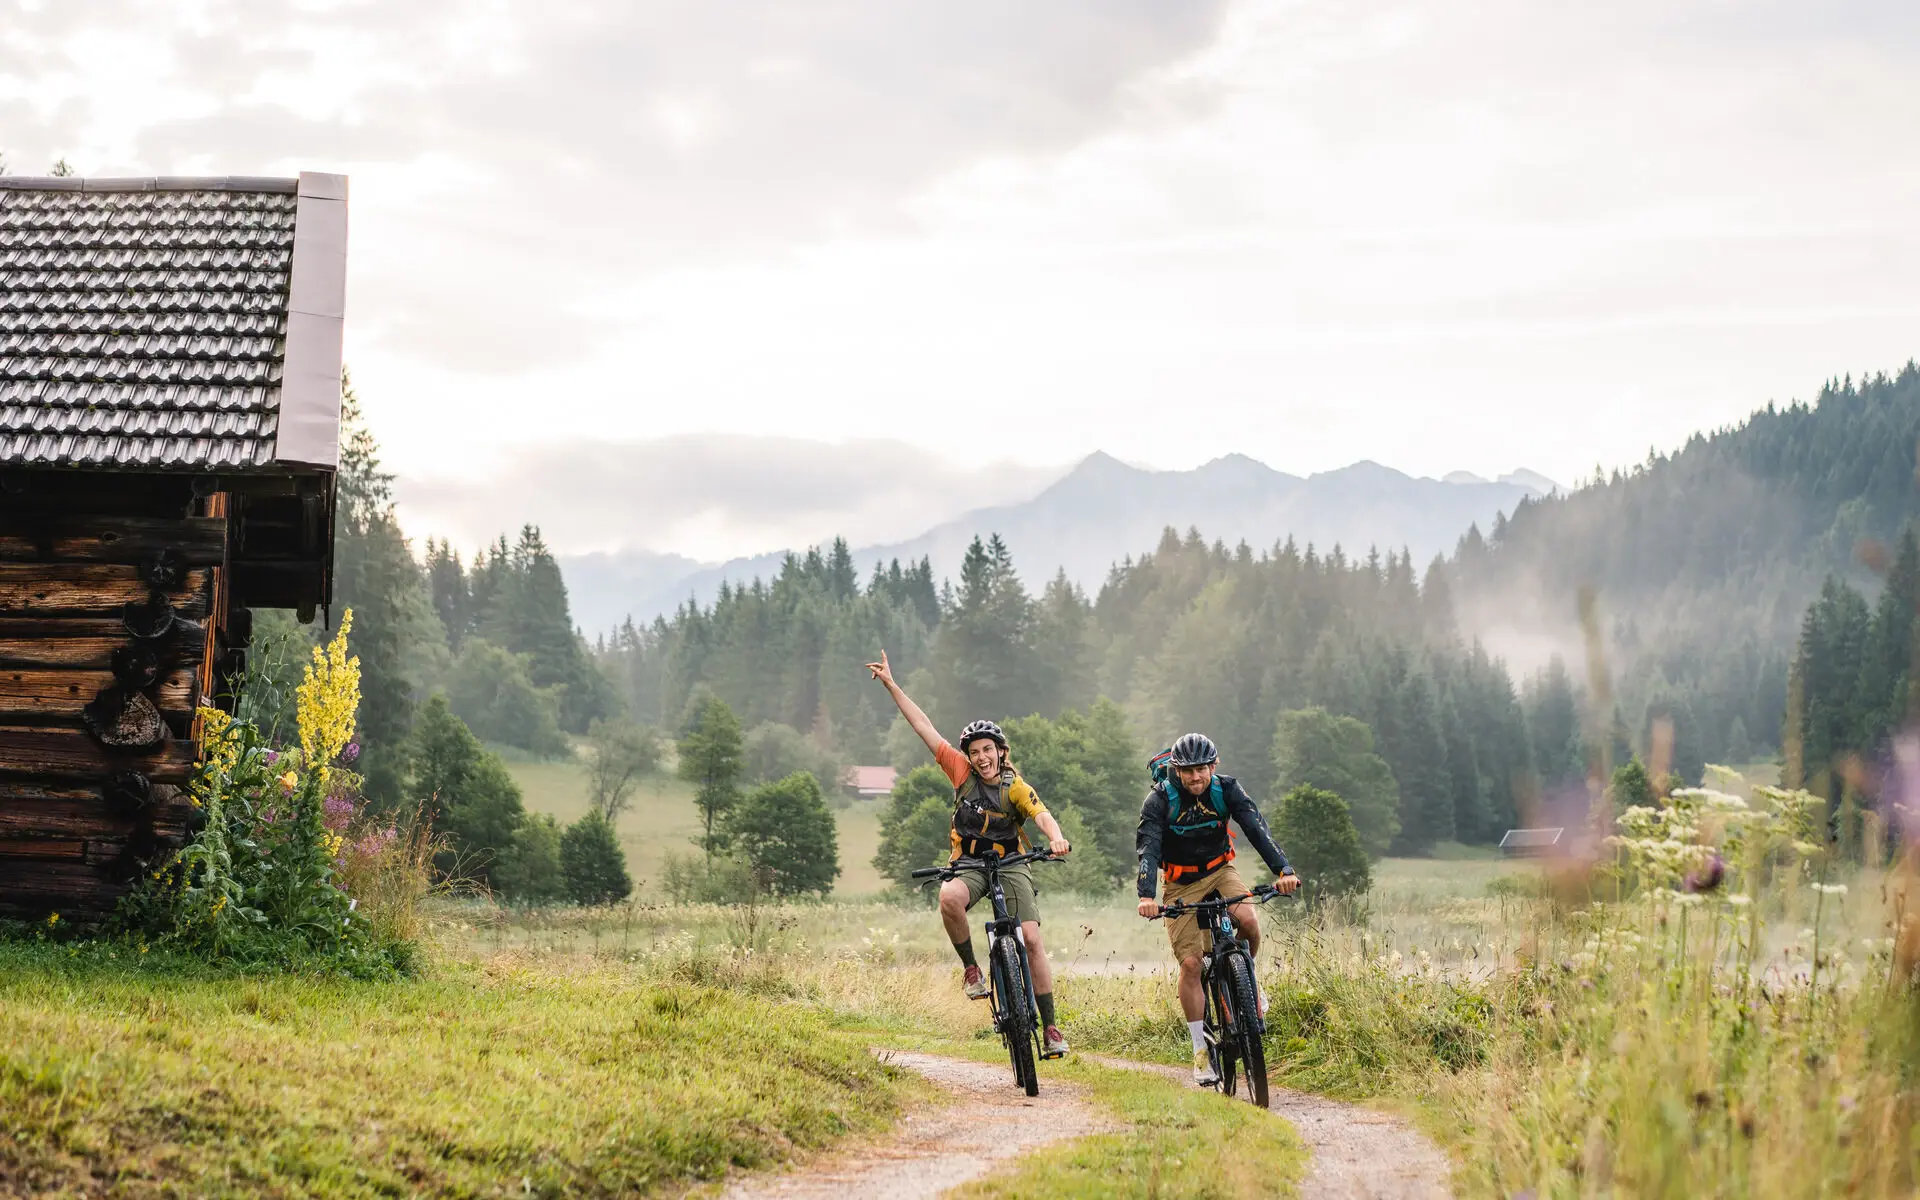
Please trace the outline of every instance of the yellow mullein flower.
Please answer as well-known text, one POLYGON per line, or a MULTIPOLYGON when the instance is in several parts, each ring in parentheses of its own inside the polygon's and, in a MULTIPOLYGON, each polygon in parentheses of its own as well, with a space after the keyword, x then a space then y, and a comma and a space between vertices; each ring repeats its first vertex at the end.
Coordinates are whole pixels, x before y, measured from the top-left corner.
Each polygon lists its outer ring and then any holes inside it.
POLYGON ((298 777, 294 771, 289 770, 279 778, 278 783, 284 793, 290 795, 297 789, 298 777))
POLYGON ((360 664, 358 658, 347 654, 347 640, 352 624, 352 609, 345 610, 337 634, 326 646, 313 648, 313 662, 306 668, 304 678, 297 690, 297 721, 304 758, 309 768, 319 772, 324 787, 328 766, 352 740, 359 701, 360 664))
POLYGON ((218 774, 227 775, 237 764, 239 750, 236 739, 227 736, 233 720, 228 713, 210 706, 202 706, 196 709, 196 717, 200 724, 207 762, 218 774))

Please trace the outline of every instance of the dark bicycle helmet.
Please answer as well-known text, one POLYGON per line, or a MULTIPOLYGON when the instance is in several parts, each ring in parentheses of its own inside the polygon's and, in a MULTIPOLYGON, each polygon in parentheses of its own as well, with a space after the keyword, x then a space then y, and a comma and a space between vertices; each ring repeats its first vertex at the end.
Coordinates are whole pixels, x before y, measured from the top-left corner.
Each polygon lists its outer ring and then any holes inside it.
POLYGON ((1003 750, 1008 749, 1008 742, 1001 728, 991 720, 980 719, 970 723, 962 730, 959 741, 959 746, 963 752, 967 751, 971 743, 983 737, 991 739, 1003 750))
POLYGON ((1219 757, 1215 744, 1204 734, 1194 732, 1182 736, 1172 745, 1171 765, 1178 767, 1188 767, 1216 763, 1219 757))

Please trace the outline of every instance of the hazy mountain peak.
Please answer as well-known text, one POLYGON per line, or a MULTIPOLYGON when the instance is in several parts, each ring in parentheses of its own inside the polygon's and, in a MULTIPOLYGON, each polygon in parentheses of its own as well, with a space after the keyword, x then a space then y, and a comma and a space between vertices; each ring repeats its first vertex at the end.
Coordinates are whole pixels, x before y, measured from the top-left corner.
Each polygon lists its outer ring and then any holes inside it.
POLYGON ((1448 473, 1442 477, 1441 482, 1451 484, 1464 485, 1485 484, 1491 481, 1470 471, 1462 470, 1457 470, 1448 473))
POLYGON ((1500 477, 1499 482, 1527 488, 1540 495, 1544 495, 1567 490, 1553 480, 1537 472, 1524 468, 1519 468, 1514 471, 1500 477))

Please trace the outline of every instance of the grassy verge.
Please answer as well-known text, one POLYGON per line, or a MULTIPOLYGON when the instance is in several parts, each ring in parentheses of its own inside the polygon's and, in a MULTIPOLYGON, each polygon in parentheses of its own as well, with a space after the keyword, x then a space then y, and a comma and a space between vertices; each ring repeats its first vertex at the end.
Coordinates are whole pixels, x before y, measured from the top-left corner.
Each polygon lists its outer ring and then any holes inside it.
POLYGON ((763 974, 716 986, 694 974, 577 960, 452 965, 417 980, 381 984, 296 976, 245 978, 103 946, 0 945, 0 1193, 359 1196, 425 1194, 614 1195, 675 1190, 734 1168, 765 1165, 852 1132, 881 1128, 896 1110, 906 1085, 867 1054, 867 1040, 763 974))
POLYGON ((1269 1197, 1281 1200, 1296 1195, 1310 1157, 1294 1127, 1243 1102, 1192 1089, 1156 1075, 1071 1060, 1048 1068, 1044 1082, 1067 1081, 1085 1086, 1095 1100, 1127 1128, 1043 1148, 954 1193, 959 1197, 1049 1200, 1108 1197, 1179 1197, 1197 1200, 1236 1200, 1269 1197))

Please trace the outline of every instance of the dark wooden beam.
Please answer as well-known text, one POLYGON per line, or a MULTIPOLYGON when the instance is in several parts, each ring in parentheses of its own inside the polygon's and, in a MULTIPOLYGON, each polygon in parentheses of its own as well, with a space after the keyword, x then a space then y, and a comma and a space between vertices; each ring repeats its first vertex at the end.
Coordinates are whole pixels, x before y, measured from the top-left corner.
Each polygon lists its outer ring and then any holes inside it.
POLYGON ((194 567, 219 566, 225 554, 226 520, 216 517, 60 516, 40 517, 11 511, 0 515, 0 561, 79 561, 140 565, 162 550, 174 553, 183 565, 194 567))
MULTIPOLYGON (((111 671, 80 670, 0 669, 0 723, 31 724, 47 719, 67 721, 80 719, 82 709, 115 681, 111 671)), ((146 693, 164 715, 190 718, 200 699, 199 682, 194 668, 177 668, 164 674, 146 693)))
POLYGON ((81 730, 21 728, 0 726, 0 777, 30 777, 43 781, 66 780, 85 782, 97 781, 122 770, 139 771, 155 782, 182 783, 191 778, 197 757, 197 746, 186 739, 170 740, 151 753, 139 754, 107 750, 81 730))
MULTIPOLYGON (((121 620, 102 618, 41 619, 0 617, 0 668, 47 668, 108 669, 114 651, 133 641, 121 620)), ((191 661, 198 658, 202 649, 200 636, 188 638, 175 633, 155 647, 163 660, 191 661)))
MULTIPOLYGON (((139 567, 129 565, 0 562, 0 617, 75 615, 117 615, 128 603, 145 602, 150 590, 139 567)), ((168 593, 177 612, 197 620, 206 616, 210 575, 206 569, 188 571, 179 591, 168 593)))
POLYGON ((8 856, 0 859, 0 912, 32 917, 59 911, 63 917, 100 917, 111 911, 118 898, 128 890, 128 885, 115 881, 111 868, 79 862, 8 856))

